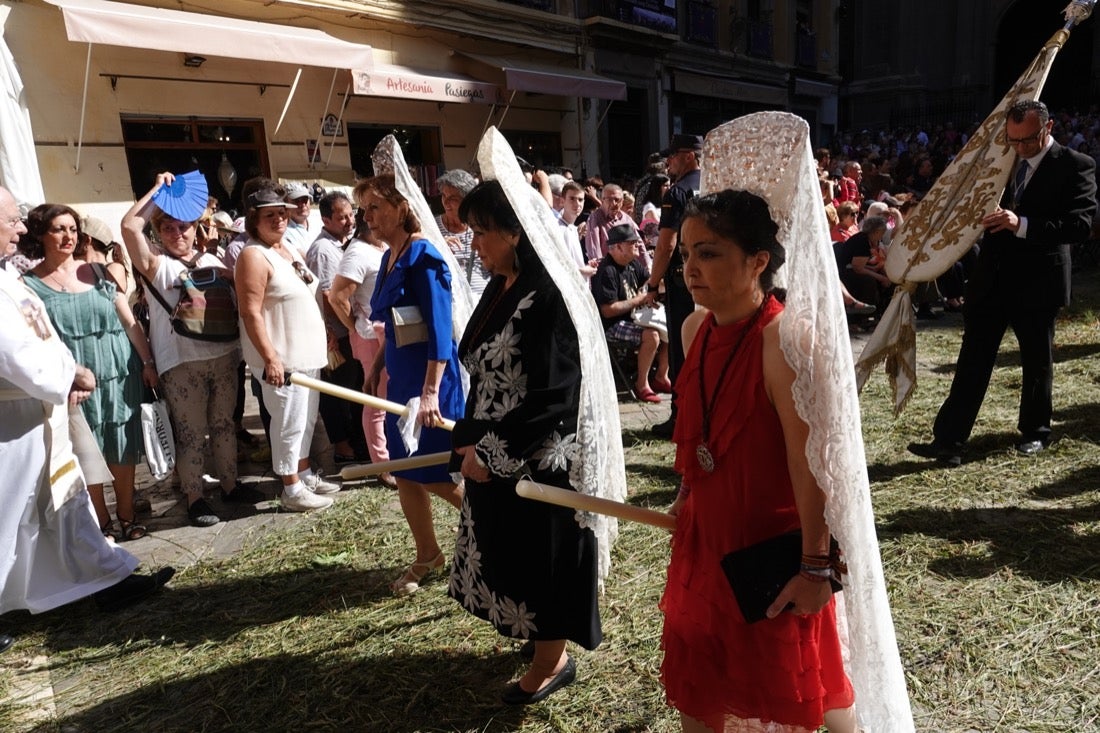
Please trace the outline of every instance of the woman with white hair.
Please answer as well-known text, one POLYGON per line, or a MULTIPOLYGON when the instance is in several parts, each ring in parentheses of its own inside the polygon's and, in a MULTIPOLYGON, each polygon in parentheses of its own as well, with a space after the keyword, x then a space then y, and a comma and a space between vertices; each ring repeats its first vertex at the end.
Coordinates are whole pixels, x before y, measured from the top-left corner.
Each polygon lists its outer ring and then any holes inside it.
POLYGON ((472 248, 473 231, 459 216, 458 212, 463 199, 477 184, 476 178, 465 170, 455 169, 446 172, 437 179, 437 185, 440 190, 444 212, 435 217, 436 223, 459 264, 461 270, 476 298, 480 297, 492 275, 484 267, 479 256, 472 248))

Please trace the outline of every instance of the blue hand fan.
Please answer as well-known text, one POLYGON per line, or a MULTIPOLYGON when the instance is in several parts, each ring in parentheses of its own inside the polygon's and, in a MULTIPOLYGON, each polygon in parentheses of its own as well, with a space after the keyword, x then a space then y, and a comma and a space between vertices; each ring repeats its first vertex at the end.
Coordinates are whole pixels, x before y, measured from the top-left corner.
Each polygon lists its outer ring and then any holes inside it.
POLYGON ((206 179, 198 169, 175 177, 172 184, 163 186, 154 194, 153 201, 162 211, 180 221, 191 222, 199 220, 207 208, 208 194, 208 185, 206 179))

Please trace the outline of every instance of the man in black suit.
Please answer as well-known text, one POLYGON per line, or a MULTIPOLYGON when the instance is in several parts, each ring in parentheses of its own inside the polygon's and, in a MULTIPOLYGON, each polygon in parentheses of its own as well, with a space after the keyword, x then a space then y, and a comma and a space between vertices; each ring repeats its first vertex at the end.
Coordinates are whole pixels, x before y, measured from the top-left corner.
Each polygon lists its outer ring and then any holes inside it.
POLYGON ((1051 428, 1054 324, 1058 310, 1070 302, 1071 244, 1087 239, 1097 203, 1094 159, 1064 147, 1053 140, 1048 110, 1041 101, 1017 101, 1007 112, 1006 126, 1007 142, 1015 148, 1018 157, 999 207, 981 221, 986 229, 974 273, 968 283, 964 308, 964 336, 951 389, 934 422, 932 443, 910 443, 909 452, 953 466, 960 465, 964 443, 970 434, 986 392, 1003 335, 1010 326, 1018 339, 1023 370, 1018 426, 1021 436, 1015 448, 1022 455, 1035 455, 1050 443, 1051 428))

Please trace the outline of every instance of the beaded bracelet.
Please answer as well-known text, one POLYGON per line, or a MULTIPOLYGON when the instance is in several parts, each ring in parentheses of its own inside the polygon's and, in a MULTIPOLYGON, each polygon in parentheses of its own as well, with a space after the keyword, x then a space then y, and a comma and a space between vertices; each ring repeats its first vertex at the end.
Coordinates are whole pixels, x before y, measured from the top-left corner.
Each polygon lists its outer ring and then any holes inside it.
POLYGON ((804 563, 800 565, 800 572, 809 574, 820 577, 829 578, 833 576, 833 569, 828 567, 822 568, 810 566, 804 563))
POLYGON ((805 570, 801 570, 799 574, 804 579, 814 582, 822 583, 830 581, 830 576, 824 576, 811 573, 805 570))
POLYGON ((829 568, 832 563, 831 559, 827 556, 811 555, 807 555, 803 554, 801 558, 801 562, 803 566, 807 566, 815 568, 829 568))

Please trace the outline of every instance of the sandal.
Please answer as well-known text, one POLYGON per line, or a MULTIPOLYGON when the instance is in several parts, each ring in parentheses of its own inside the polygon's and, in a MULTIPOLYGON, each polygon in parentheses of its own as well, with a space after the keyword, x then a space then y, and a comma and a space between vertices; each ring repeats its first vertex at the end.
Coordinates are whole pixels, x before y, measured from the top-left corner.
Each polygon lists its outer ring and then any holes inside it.
POLYGON ((120 536, 114 525, 113 520, 109 520, 100 526, 100 530, 105 538, 110 541, 117 542, 120 538, 120 536))
POLYGON ((661 401, 660 397, 651 389, 648 386, 642 389, 636 388, 633 391, 635 397, 638 401, 650 403, 660 403, 661 401))
POLYGON ((410 595, 418 590, 422 581, 435 570, 442 568, 447 562, 442 550, 434 559, 428 562, 415 562, 408 566, 402 575, 390 585, 395 595, 401 596, 410 595))
POLYGON ((121 528, 121 541, 130 541, 140 539, 148 535, 147 526, 137 523, 136 519, 132 520, 126 520, 119 518, 119 524, 121 528))

